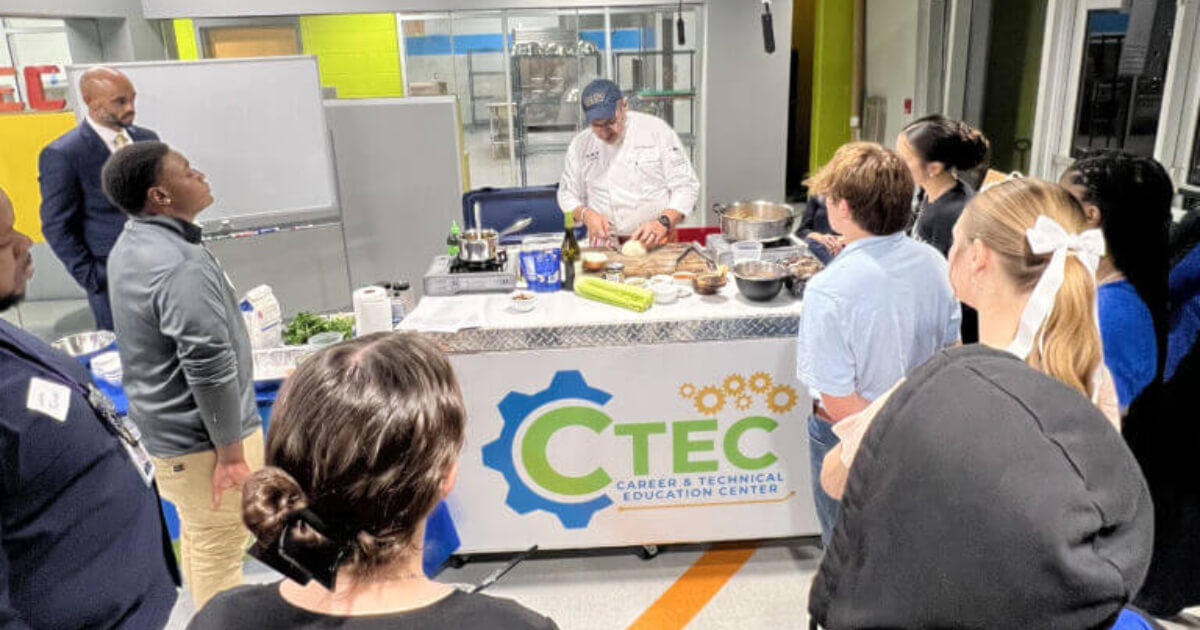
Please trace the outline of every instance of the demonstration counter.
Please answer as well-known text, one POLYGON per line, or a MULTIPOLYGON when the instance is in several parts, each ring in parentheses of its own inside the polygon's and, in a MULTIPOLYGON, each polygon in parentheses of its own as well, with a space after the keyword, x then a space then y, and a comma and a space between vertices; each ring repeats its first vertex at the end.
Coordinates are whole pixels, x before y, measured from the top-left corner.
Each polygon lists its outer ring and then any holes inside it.
POLYGON ((740 296, 732 281, 715 296, 692 295, 641 313, 584 299, 565 291, 537 294, 532 312, 515 313, 509 293, 426 297, 398 328, 429 333, 449 354, 468 405, 468 430, 456 488, 447 501, 462 542, 459 554, 517 551, 535 544, 546 550, 818 535, 819 529, 811 499, 806 422, 812 400, 795 377, 795 339, 801 304, 785 291, 770 302, 751 302, 740 296))

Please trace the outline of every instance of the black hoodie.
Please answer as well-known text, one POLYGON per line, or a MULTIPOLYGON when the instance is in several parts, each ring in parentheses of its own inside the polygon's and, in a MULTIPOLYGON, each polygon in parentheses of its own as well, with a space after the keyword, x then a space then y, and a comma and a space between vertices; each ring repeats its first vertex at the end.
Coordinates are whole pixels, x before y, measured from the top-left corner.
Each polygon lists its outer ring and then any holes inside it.
POLYGON ((868 429, 849 474, 836 528, 810 594, 809 612, 825 628, 1036 628, 1079 629, 1109 627, 1144 580, 1150 558, 1153 524, 1150 496, 1139 468, 1121 437, 1087 398, 1007 354, 976 345, 944 351, 916 370, 894 394, 868 429))

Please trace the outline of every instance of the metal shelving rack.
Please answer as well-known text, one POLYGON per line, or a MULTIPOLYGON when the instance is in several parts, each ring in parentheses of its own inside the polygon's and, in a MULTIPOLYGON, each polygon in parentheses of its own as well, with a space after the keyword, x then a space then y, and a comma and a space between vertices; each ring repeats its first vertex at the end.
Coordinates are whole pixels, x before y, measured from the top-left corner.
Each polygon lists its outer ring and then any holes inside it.
POLYGON ((689 124, 686 130, 676 129, 683 143, 695 157, 696 93, 696 50, 677 50, 675 51, 652 51, 618 52, 614 53, 614 80, 623 91, 631 92, 631 107, 637 111, 653 114, 665 120, 675 128, 673 113, 674 102, 686 100, 689 106, 689 124), (645 57, 661 58, 667 56, 688 56, 688 87, 662 91, 652 86, 646 86, 644 77, 634 64, 634 75, 631 79, 631 85, 628 89, 621 76, 622 59, 628 58, 636 62, 645 57))
POLYGON ((521 29, 512 33, 513 52, 510 56, 513 106, 513 130, 520 185, 528 185, 527 157, 538 154, 564 152, 575 132, 581 129, 582 116, 578 101, 579 94, 588 82, 603 75, 603 55, 597 50, 581 53, 579 35, 575 29, 521 29))
POLYGON ((480 71, 475 69, 475 54, 495 54, 504 52, 500 50, 468 50, 467 54, 467 69, 468 91, 471 105, 470 118, 472 128, 479 128, 485 123, 479 119, 478 113, 481 105, 485 107, 494 102, 504 102, 506 99, 505 95, 481 94, 476 91, 476 77, 502 77, 506 74, 502 70, 494 71, 480 71))

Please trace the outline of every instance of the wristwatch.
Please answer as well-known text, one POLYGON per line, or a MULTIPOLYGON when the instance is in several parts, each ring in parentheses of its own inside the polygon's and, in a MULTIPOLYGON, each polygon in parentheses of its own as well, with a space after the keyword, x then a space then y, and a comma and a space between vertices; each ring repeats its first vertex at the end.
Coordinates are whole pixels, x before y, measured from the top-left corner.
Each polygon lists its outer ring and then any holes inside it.
POLYGON ((670 219, 664 214, 661 214, 657 219, 658 222, 665 227, 668 232, 671 230, 672 226, 670 219))

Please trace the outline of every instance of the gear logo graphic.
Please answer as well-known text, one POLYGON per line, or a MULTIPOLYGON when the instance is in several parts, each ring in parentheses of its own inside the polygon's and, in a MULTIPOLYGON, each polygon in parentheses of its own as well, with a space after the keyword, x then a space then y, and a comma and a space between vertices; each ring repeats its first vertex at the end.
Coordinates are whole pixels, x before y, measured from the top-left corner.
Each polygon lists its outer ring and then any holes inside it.
POLYGON ((698 412, 705 415, 713 415, 721 411, 724 407, 726 403, 726 396, 722 390, 713 386, 707 386, 700 389, 695 397, 694 404, 698 412))
POLYGON ((756 372, 750 377, 749 384, 750 389, 756 393, 765 394, 770 390, 773 384, 771 376, 765 372, 756 372))
POLYGON ((679 388, 679 395, 683 398, 691 399, 696 393, 696 388, 693 384, 689 383, 683 383, 679 388))
POLYGON ((538 510, 554 514, 566 529, 586 528, 595 513, 611 505, 614 501, 605 494, 582 502, 561 502, 544 497, 528 486, 518 473, 514 459, 516 437, 521 426, 537 410, 550 403, 565 400, 585 401, 601 407, 612 398, 611 394, 588 385, 579 370, 558 371, 547 388, 535 394, 511 392, 497 405, 503 420, 503 429, 499 437, 482 448, 484 465, 502 474, 510 488, 505 503, 517 513, 522 515, 538 510))
POLYGON ((747 395, 738 395, 735 400, 735 404, 738 409, 742 411, 746 411, 751 407, 752 403, 752 398, 747 395))
POLYGON ((782 415, 790 411, 797 403, 798 398, 795 389, 788 385, 779 384, 773 387, 767 396, 767 403, 769 408, 775 413, 782 415))
POLYGON ((726 394, 733 396, 739 396, 745 394, 746 386, 745 378, 739 374, 732 374, 725 378, 722 385, 726 394))

